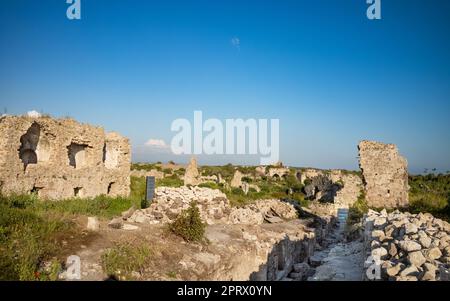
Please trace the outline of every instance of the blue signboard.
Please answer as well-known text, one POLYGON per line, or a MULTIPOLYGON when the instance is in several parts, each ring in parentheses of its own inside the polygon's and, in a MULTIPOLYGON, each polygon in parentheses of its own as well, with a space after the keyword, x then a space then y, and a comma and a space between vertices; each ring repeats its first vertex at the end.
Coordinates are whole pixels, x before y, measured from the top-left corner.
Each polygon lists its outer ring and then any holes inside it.
POLYGON ((155 177, 153 176, 147 176, 146 179, 146 201, 150 201, 152 200, 154 196, 155 186, 155 177))

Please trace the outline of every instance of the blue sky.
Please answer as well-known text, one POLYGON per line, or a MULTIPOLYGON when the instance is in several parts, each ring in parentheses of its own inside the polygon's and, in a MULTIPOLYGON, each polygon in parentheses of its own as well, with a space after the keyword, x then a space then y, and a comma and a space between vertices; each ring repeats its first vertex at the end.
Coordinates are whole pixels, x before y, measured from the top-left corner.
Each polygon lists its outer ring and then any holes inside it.
MULTIPOLYGON (((408 160, 411 172, 420 172, 425 168, 437 168, 442 171, 450 170, 450 1, 382 0, 382 20, 371 21, 366 18, 366 0, 226 1, 169 1, 82 0, 82 20, 67 20, 65 0, 34 1, 8 0, 1 3, 0 11, 0 109, 12 114, 20 114, 33 109, 61 117, 66 115, 122 133, 131 139, 134 161, 186 160, 143 146, 150 138, 170 141, 174 134, 169 127, 175 118, 193 119, 193 110, 202 110, 205 118, 280 118, 280 159, 288 165, 357 169, 357 141, 368 139, 397 144, 408 160)), ((200 163, 256 163, 251 157, 200 157, 200 163)))

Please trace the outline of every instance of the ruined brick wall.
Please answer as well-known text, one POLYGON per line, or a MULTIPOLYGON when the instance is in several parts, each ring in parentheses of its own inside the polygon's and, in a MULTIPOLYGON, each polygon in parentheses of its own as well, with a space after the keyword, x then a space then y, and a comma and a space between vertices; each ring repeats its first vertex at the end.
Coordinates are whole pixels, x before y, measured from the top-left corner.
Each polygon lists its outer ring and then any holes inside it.
POLYGON ((2 116, 0 120, 0 193, 7 194, 37 193, 41 198, 60 199, 75 197, 92 197, 103 194, 113 196, 126 196, 130 193, 129 182, 129 177, 131 154, 128 140, 116 133, 105 133, 102 128, 79 123, 71 119, 56 119, 45 117, 36 118, 21 116, 2 116))
POLYGON ((359 164, 362 172, 365 188, 366 200, 369 206, 379 208, 384 207, 389 208, 402 207, 408 205, 408 182, 407 161, 399 153, 397 147, 393 144, 386 144, 370 141, 363 141, 358 145, 359 153, 359 164))

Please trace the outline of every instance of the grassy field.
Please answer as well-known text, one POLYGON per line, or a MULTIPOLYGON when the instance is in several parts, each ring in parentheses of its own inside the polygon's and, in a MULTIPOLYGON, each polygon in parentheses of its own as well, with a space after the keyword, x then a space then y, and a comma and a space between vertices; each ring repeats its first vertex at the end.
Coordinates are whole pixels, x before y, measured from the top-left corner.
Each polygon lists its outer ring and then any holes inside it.
POLYGON ((102 256, 102 267, 107 275, 113 276, 119 280, 131 280, 135 279, 133 272, 141 273, 149 263, 152 255, 152 249, 147 245, 141 243, 140 245, 135 245, 127 243, 118 243, 112 248, 106 251, 102 256))
POLYGON ((57 258, 61 249, 62 238, 79 236, 81 232, 74 222, 74 217, 81 215, 90 216, 96 216, 107 219, 117 215, 133 206, 139 208, 145 189, 145 182, 136 178, 131 180, 131 188, 132 192, 129 198, 114 198, 102 196, 91 199, 81 199, 77 198, 60 201, 39 200, 35 195, 13 196, 6 197, 0 196, 0 280, 54 280, 61 266, 57 258))
POLYGON ((414 213, 423 212, 428 212, 440 218, 450 221, 450 174, 440 174, 438 175, 432 174, 422 175, 410 176, 409 179, 410 190, 409 192, 410 206, 409 210, 414 213))
POLYGON ((56 275, 56 271, 51 269, 47 271, 43 270, 42 265, 46 262, 53 260, 58 251, 58 245, 55 241, 61 236, 69 236, 74 234, 74 226, 70 219, 67 215, 51 210, 47 210, 46 206, 42 206, 37 199, 32 196, 16 196, 14 197, 0 197, 0 280, 55 280, 56 275))

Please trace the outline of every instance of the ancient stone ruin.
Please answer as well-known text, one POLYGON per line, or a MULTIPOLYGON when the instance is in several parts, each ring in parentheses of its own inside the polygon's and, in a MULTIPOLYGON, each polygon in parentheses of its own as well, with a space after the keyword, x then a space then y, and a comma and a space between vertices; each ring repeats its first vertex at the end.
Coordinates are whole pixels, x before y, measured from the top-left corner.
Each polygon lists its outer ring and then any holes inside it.
POLYGON ((342 208, 349 208, 355 203, 360 195, 363 188, 362 181, 358 174, 346 172, 341 170, 330 170, 330 171, 308 168, 310 169, 305 169, 299 172, 300 182, 305 185, 305 189, 306 197, 313 200, 333 203, 335 209, 342 208))
POLYGON ((268 175, 271 178, 275 179, 279 179, 287 177, 289 174, 289 168, 280 166, 282 167, 273 167, 269 168, 268 175))
POLYGON ((230 186, 233 188, 242 188, 243 183, 242 182, 242 178, 245 176, 238 170, 236 170, 230 183, 230 186))
POLYGON ((200 183, 199 176, 197 161, 194 156, 192 157, 186 169, 184 177, 184 185, 197 185, 200 183))
POLYGON ((399 155, 397 147, 393 144, 386 144, 370 141, 363 141, 358 145, 359 153, 359 164, 362 172, 365 190, 367 204, 372 207, 379 208, 383 207, 388 208, 393 208, 408 206, 408 178, 407 163, 406 159, 399 155))
POLYGON ((195 186, 189 187, 183 186, 181 187, 158 187, 155 191, 155 197, 149 208, 134 211, 127 219, 130 222, 138 223, 161 224, 172 222, 181 212, 189 207, 192 202, 196 203, 199 209, 201 217, 208 225, 217 224, 261 224, 265 222, 276 223, 297 218, 297 210, 293 204, 274 199, 264 200, 258 200, 251 204, 241 207, 231 207, 230 203, 225 194, 217 189, 204 188, 195 186))
POLYGON ((55 119, 47 117, 12 116, 2 116, 0 120, 0 192, 4 194, 36 193, 41 198, 60 199, 75 197, 92 197, 103 194, 113 196, 125 196, 129 195, 130 147, 128 140, 116 133, 105 133, 102 128, 79 123, 71 119, 55 119))

